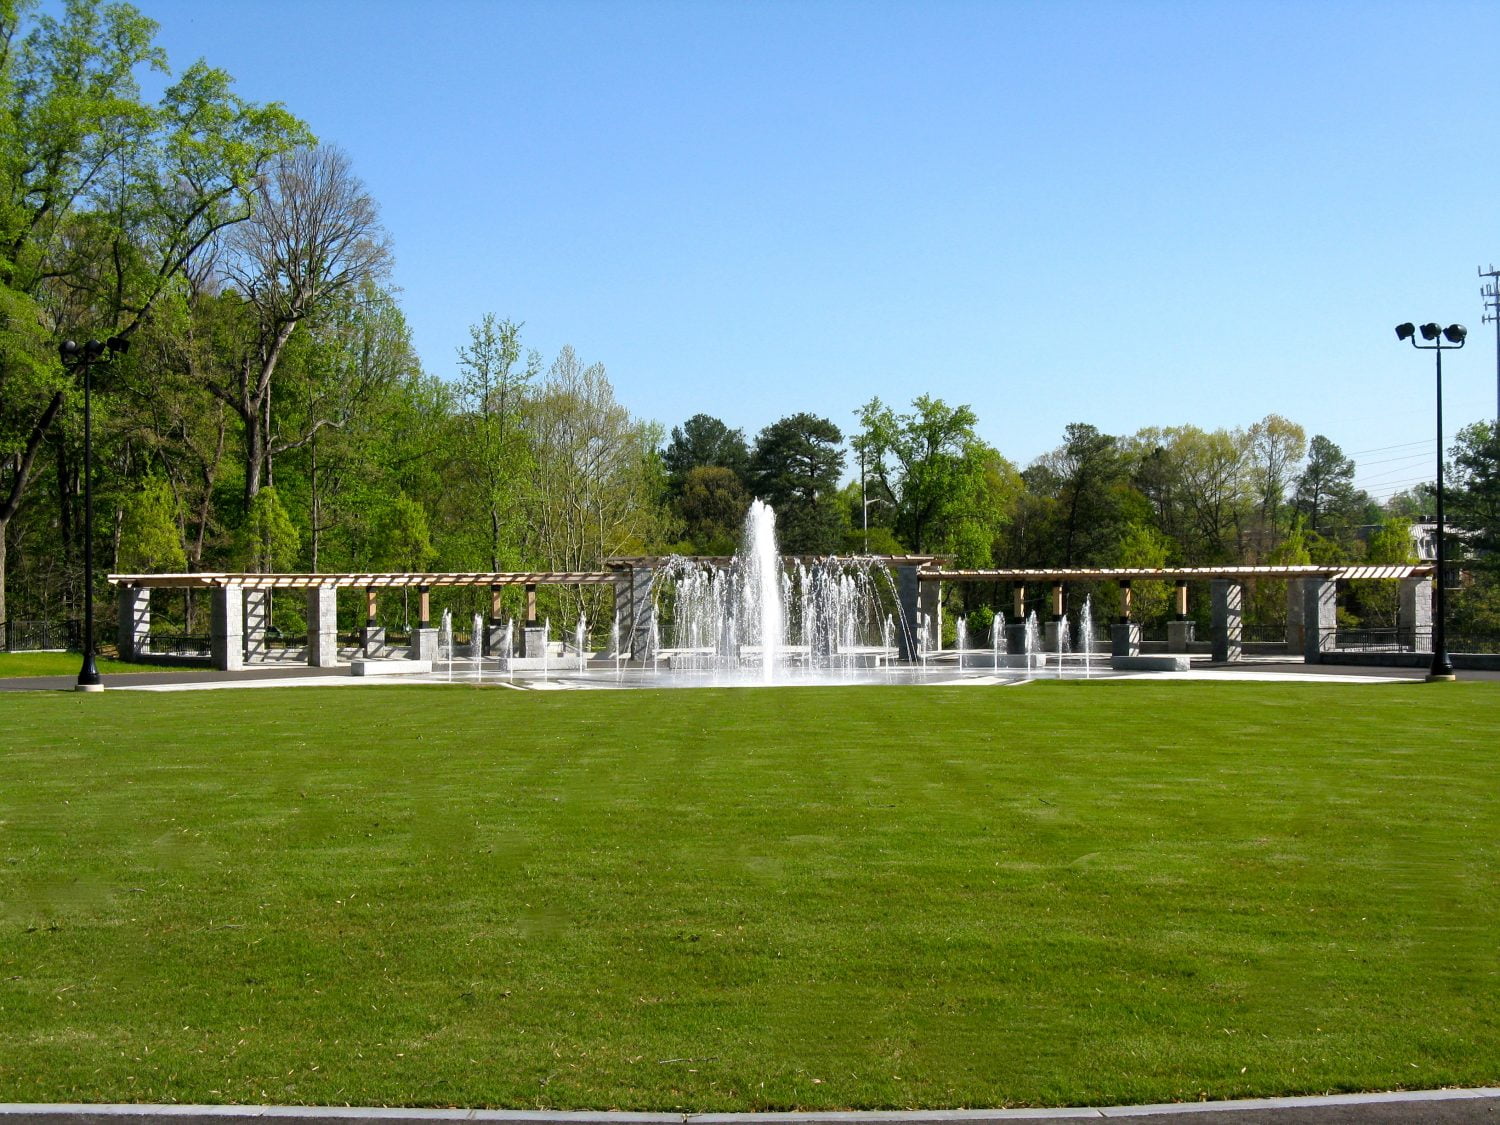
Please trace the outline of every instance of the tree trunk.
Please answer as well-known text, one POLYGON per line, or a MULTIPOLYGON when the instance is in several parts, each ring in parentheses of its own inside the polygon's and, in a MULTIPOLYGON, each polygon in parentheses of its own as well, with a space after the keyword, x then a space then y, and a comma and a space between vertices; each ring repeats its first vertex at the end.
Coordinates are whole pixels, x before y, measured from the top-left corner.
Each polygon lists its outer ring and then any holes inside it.
MULTIPOLYGON (((62 392, 56 392, 30 433, 22 453, 13 462, 13 475, 9 492, 0 501, 0 624, 8 621, 6 586, 7 574, 5 538, 9 523, 19 508, 35 459, 47 432, 61 408, 63 401, 62 392)), ((5 637, 0 635, 0 646, 5 645, 5 637)))
POLYGON ((6 564, 7 560, 6 541, 9 519, 0 521, 0 651, 8 651, 10 631, 8 621, 6 594, 6 564))

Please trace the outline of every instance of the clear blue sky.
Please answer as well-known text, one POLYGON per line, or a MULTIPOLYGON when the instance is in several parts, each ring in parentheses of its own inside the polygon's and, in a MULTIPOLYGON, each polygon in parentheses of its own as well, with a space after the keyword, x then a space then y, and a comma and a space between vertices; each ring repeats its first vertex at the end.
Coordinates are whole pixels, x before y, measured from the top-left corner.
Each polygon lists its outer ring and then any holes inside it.
POLYGON ((1432 475, 1433 359, 1395 341, 1400 320, 1467 323, 1472 342, 1444 364, 1448 430, 1496 412, 1495 329, 1482 325, 1476 265, 1500 264, 1500 3, 1186 2, 482 2, 462 0, 138 0, 178 69, 200 56, 232 73, 243 97, 281 101, 354 159, 394 238, 403 304, 426 369, 451 378, 456 349, 486 311, 524 322, 524 340, 550 360, 564 343, 607 367, 621 402, 669 427, 703 411, 753 433, 787 413, 810 410, 849 428, 856 408, 874 394, 899 407, 921 392, 975 408, 983 436, 1020 465, 1059 443, 1066 423, 1083 420, 1120 434, 1148 425, 1246 426, 1275 411, 1335 440, 1360 463, 1360 483, 1379 496, 1432 475))

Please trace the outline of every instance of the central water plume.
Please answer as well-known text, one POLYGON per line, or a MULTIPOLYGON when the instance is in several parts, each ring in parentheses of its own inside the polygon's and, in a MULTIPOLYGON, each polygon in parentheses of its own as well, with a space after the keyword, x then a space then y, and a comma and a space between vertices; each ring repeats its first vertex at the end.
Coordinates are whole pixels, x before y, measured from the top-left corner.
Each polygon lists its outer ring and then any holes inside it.
POLYGON ((729 562, 678 556, 668 560, 653 583, 653 632, 659 628, 660 648, 653 642, 654 666, 664 659, 674 671, 756 672, 761 681, 770 682, 786 669, 850 669, 874 666, 893 657, 891 610, 899 614, 889 573, 877 559, 830 557, 814 560, 786 560, 780 555, 773 508, 756 499, 747 511, 740 548, 729 562))

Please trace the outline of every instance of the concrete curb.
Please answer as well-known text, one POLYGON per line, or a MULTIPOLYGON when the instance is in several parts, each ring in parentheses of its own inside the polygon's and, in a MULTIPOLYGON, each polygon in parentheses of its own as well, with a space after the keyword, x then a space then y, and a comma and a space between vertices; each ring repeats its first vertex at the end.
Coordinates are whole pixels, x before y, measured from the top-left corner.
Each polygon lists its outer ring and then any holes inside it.
POLYGON ((508 1125, 978 1125, 989 1122, 1130 1119, 1138 1125, 1175 1121, 1187 1115, 1213 1117, 1217 1125, 1237 1125, 1384 1122, 1500 1123, 1500 1087, 1494 1087, 1146 1105, 982 1110, 770 1112, 760 1113, 659 1113, 608 1111, 491 1110, 222 1105, 73 1104, 0 1104, 0 1125, 121 1125, 122 1120, 190 1125, 197 1120, 207 1125, 250 1119, 272 1119, 283 1125, 299 1122, 475 1122, 508 1125))

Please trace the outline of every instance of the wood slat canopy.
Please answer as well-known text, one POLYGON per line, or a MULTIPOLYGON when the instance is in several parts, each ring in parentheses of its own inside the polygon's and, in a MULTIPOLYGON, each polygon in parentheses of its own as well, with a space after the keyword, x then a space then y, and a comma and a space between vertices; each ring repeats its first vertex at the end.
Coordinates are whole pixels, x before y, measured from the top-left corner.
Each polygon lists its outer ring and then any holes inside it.
POLYGON ((1268 578, 1395 579, 1430 575, 1433 569, 1430 564, 1362 566, 1340 564, 1336 565, 1234 566, 1160 568, 979 569, 947 570, 924 570, 918 573, 921 580, 957 582, 972 581, 1008 582, 1156 581, 1268 578))
MULTIPOLYGON (((660 567, 665 558, 607 559, 609 570, 588 572, 331 573, 250 573, 210 572, 165 574, 110 574, 107 579, 112 585, 146 588, 218 588, 232 585, 247 589, 378 588, 571 585, 612 584, 625 570, 660 567)), ((915 566, 921 582, 980 582, 1045 583, 1102 581, 1156 581, 1270 578, 1321 578, 1338 580, 1397 579, 1432 575, 1432 564, 1369 566, 1352 565, 1238 566, 1159 568, 976 569, 933 569, 934 556, 892 556, 879 559, 889 566, 915 566)), ((730 558, 696 557, 692 560, 711 565, 728 565, 730 558)), ((800 561, 815 562, 824 559, 809 557, 800 561)), ((796 557, 786 556, 784 561, 797 561, 796 557)))
POLYGON ((316 574, 200 572, 176 574, 110 574, 108 580, 112 585, 159 588, 213 588, 233 585, 249 589, 304 589, 324 587, 351 588, 383 588, 488 586, 611 584, 618 576, 608 572, 479 572, 457 573, 325 573, 316 574))

